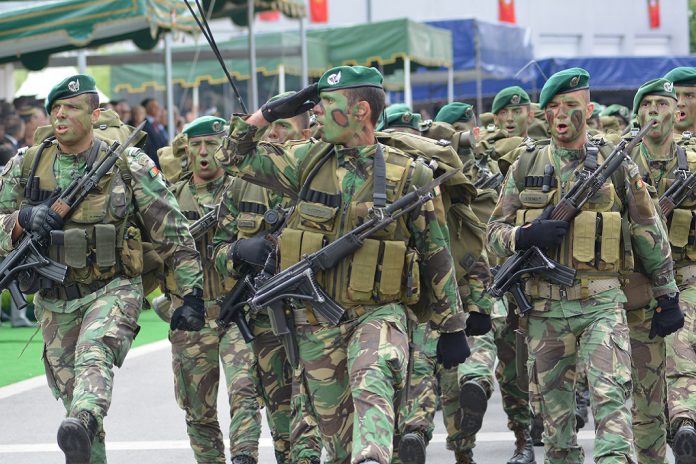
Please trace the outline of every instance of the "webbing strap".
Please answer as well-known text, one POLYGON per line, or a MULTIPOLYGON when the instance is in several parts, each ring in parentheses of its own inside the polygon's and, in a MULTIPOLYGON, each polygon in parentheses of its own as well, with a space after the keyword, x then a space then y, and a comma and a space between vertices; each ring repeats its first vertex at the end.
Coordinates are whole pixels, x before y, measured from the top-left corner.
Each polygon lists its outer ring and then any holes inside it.
POLYGON ((386 164, 381 144, 377 142, 377 146, 373 163, 373 204, 375 208, 382 208, 386 207, 386 164))
POLYGON ((677 145, 676 147, 677 163, 678 169, 686 171, 690 170, 689 169, 685 151, 682 146, 677 145))

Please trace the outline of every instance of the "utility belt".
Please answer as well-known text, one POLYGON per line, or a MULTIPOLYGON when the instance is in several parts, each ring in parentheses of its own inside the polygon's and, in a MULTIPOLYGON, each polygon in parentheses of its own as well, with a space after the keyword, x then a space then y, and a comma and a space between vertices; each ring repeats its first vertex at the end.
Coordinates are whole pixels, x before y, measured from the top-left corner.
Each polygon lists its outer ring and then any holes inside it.
POLYGON ((69 301, 79 299, 95 292, 106 286, 111 281, 107 281, 96 281, 90 284, 73 283, 73 284, 61 286, 55 286, 48 288, 44 288, 40 290, 42 297, 52 299, 57 299, 69 301))
MULTIPOLYGON (((317 316, 308 304, 303 308, 297 308, 292 310, 293 312, 296 325, 317 325, 325 322, 322 318, 317 316)), ((361 305, 348 308, 345 308, 345 312, 341 321, 350 321, 360 317, 372 310, 383 305, 372 305, 368 306, 361 305)))
POLYGON ((571 287, 562 287, 537 278, 528 280, 525 285, 525 293, 534 298, 541 298, 559 301, 563 300, 572 301, 585 299, 609 290, 620 288, 621 284, 618 278, 614 277, 604 277, 606 278, 586 279, 580 279, 581 282, 571 287))

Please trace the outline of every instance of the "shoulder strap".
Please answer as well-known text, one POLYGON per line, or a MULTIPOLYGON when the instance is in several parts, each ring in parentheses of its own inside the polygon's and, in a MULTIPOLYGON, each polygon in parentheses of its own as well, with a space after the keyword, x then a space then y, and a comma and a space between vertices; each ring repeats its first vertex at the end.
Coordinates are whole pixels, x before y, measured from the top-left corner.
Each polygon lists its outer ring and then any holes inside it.
POLYGON ((686 171, 690 170, 689 169, 687 159, 685 151, 681 146, 677 144, 676 147, 677 163, 678 169, 686 171))
POLYGON ((584 164, 584 169, 592 173, 596 170, 598 166, 598 162, 597 160, 599 151, 598 147, 591 143, 587 143, 585 146, 586 154, 584 164))
POLYGON ((377 143, 373 164, 373 204, 375 208, 382 208, 386 207, 386 164, 381 143, 377 143))

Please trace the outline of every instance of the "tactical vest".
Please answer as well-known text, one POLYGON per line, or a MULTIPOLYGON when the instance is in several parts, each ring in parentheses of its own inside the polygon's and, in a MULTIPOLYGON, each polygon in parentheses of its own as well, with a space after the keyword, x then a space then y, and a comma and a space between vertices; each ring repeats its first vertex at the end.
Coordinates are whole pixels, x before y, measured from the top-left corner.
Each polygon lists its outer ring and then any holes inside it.
MULTIPOLYGON (((233 288, 235 280, 230 277, 223 279, 216 270, 213 255, 213 239, 216 230, 214 226, 195 244, 200 255, 204 278, 203 299, 207 301, 216 299, 226 294, 233 288)), ((172 192, 175 197, 184 216, 192 223, 201 218, 206 212, 194 196, 189 185, 192 175, 188 174, 172 188, 172 192)), ((166 276, 165 284, 167 293, 178 294, 173 270, 169 269, 166 276)), ((224 182, 214 199, 215 204, 220 203, 224 193, 232 183, 235 178, 225 175, 224 182)))
MULTIPOLYGON (((591 286, 598 291, 591 291, 590 283, 610 278, 617 283, 621 270, 633 268, 633 258, 628 223, 622 215, 623 205, 622 198, 614 187, 617 182, 623 186, 619 170, 616 175, 609 179, 591 199, 584 205, 580 213, 575 217, 563 242, 552 258, 578 271, 576 279, 580 282, 581 297, 585 298, 601 291, 597 286, 591 286)), ((520 226, 530 223, 539 216, 548 205, 554 205, 559 202, 563 194, 572 188, 574 181, 574 175, 563 186, 553 158, 551 146, 546 146, 538 150, 522 152, 513 179, 519 192, 519 199, 522 205, 518 211, 515 225, 520 226), (545 168, 549 165, 554 167, 554 173, 548 186, 548 192, 544 192, 544 182, 545 168)), ((582 169, 594 171, 599 163, 600 148, 588 143, 585 148, 587 153, 582 169)), ((534 297, 541 296, 538 289, 540 280, 536 278, 530 280, 527 285, 527 291, 534 297)), ((609 153, 601 153, 603 159, 609 153)))
MULTIPOLYGON (((376 154, 373 171, 354 195, 349 204, 343 204, 342 191, 336 175, 338 167, 332 144, 319 142, 312 147, 300 166, 302 188, 295 207, 280 238, 281 268, 286 269, 299 261, 303 255, 314 252, 349 232, 365 220, 372 205, 382 207, 397 200, 418 180, 418 185, 423 185, 432 179, 432 172, 425 166, 389 147, 383 147, 383 158, 376 154)), ((364 241, 364 246, 333 269, 317 274, 317 281, 336 302, 347 308, 396 302, 412 304, 418 301, 420 294, 420 282, 417 251, 409 247, 410 233, 403 218, 364 241)))
MULTIPOLYGON (((49 257, 68 266, 68 273, 63 287, 74 289, 79 287, 79 294, 54 295, 53 282, 41 282, 45 295, 70 299, 81 296, 86 292, 100 288, 116 276, 139 277, 143 269, 143 254, 140 229, 133 224, 131 206, 134 197, 130 184, 131 176, 127 160, 123 154, 110 173, 106 174, 65 222, 63 230, 52 231, 48 252, 49 257)), ((21 206, 36 205, 47 200, 55 190, 57 185, 53 170, 58 152, 57 141, 48 141, 41 145, 29 148, 22 162, 20 183, 26 191, 21 206)), ((87 155, 87 170, 104 157, 109 146, 96 139, 87 155)))

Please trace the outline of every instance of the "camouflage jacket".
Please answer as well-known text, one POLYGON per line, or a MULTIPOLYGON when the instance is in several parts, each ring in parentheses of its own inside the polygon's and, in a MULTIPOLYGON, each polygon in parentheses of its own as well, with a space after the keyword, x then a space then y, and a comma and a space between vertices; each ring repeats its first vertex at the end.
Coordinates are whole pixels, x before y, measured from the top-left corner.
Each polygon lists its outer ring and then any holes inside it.
MULTIPOLYGON (((447 231, 441 225, 444 221, 444 209, 441 198, 437 196, 434 201, 422 205, 419 216, 408 218, 407 224, 411 237, 411 241, 420 254, 421 280, 428 283, 424 291, 428 291, 432 305, 431 321, 441 332, 451 332, 463 330, 465 317, 459 297, 452 259, 447 247, 447 231)), ((282 145, 259 142, 263 131, 249 125, 241 117, 234 117, 231 122, 231 134, 227 148, 220 160, 229 170, 250 181, 283 193, 296 199, 301 188, 300 181, 303 177, 301 161, 307 156, 316 141, 293 142, 282 145)), ((338 168, 337 175, 343 204, 348 205, 355 194, 371 174, 374 155, 376 145, 353 148, 335 146, 338 168)), ((304 166, 308 171, 314 166, 304 166)), ((386 147, 385 152, 394 148, 386 147)))

